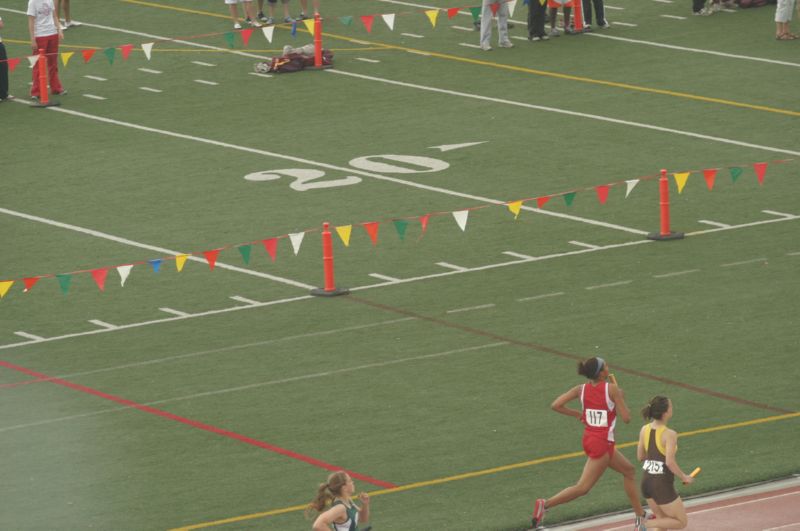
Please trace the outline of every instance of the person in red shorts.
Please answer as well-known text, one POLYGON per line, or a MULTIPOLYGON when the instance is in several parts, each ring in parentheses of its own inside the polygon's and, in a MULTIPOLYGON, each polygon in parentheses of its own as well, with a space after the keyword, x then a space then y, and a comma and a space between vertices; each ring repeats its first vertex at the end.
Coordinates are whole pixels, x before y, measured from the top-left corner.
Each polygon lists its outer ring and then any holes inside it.
POLYGON ((639 498, 635 481, 635 471, 633 465, 615 448, 614 431, 618 412, 624 423, 630 423, 630 412, 625 402, 623 390, 616 385, 607 381, 609 370, 608 364, 601 358, 595 357, 578 363, 578 373, 591 381, 574 387, 557 398, 551 405, 553 410, 564 415, 577 418, 584 424, 583 447, 587 460, 580 478, 575 485, 568 487, 549 499, 540 498, 536 500, 532 517, 533 528, 538 527, 543 521, 546 511, 558 505, 564 504, 588 493, 609 467, 622 474, 624 487, 636 516, 636 526, 640 525, 646 517, 639 498), (579 398, 581 402, 581 410, 572 409, 566 405, 579 398))

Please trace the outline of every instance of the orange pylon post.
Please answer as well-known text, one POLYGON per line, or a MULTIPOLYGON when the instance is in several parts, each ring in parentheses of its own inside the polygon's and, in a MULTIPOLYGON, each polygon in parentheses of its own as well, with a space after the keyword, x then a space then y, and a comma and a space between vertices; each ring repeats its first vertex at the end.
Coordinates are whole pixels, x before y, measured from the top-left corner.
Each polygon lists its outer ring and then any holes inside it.
POLYGON ((314 41, 315 53, 314 66, 317 68, 322 68, 322 22, 319 13, 315 13, 314 18, 314 41))
POLYGON ((37 63, 38 71, 40 92, 39 97, 39 102, 32 105, 33 108, 41 108, 61 105, 57 102, 49 102, 49 91, 46 54, 45 54, 44 49, 39 49, 39 58, 37 63))
POLYGON ((329 222, 324 222, 322 234, 323 262, 324 276, 324 287, 312 289, 311 294, 317 296, 324 296, 329 297, 348 294, 349 290, 345 288, 338 288, 335 286, 334 273, 334 267, 333 248, 329 222))
POLYGON ((662 169, 659 180, 660 212, 660 231, 648 234, 646 238, 654 240, 672 240, 684 238, 684 233, 678 232, 672 232, 670 229, 670 214, 669 191, 669 185, 666 169, 662 169))
POLYGON ((583 5, 582 0, 573 0, 573 12, 574 28, 577 33, 585 32, 585 28, 583 12, 583 5))

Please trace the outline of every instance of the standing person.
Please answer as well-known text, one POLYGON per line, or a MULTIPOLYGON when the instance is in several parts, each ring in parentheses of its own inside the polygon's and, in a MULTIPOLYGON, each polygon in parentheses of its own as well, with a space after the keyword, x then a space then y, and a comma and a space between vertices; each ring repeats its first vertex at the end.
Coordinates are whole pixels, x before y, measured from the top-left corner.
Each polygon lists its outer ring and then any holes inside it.
POLYGON ((59 0, 57 3, 57 15, 61 22, 62 28, 65 30, 71 27, 77 27, 83 25, 79 22, 73 21, 71 17, 70 4, 70 0, 59 0), (61 19, 61 8, 63 6, 64 17, 65 18, 61 19))
POLYGON ((242 25, 239 17, 238 8, 239 3, 243 3, 243 10, 247 21, 255 27, 260 27, 260 25, 252 12, 253 9, 252 0, 225 0, 225 4, 229 6, 231 18, 234 24, 234 29, 241 29, 242 25))
POLYGON ((527 22, 528 32, 528 40, 535 41, 547 40, 550 38, 545 31, 546 7, 546 1, 536 0, 531 0, 528 4, 528 18, 527 22))
MULTIPOLYGON (((260 20, 266 24, 275 24, 275 6, 278 0, 267 0, 269 16, 265 18, 263 10, 264 0, 258 0, 258 16, 260 20)), ((281 0, 283 7, 283 12, 284 16, 283 21, 286 23, 291 23, 295 21, 289 14, 288 1, 290 0, 281 0)))
MULTIPOLYGON (((50 89, 53 95, 64 95, 66 91, 61 84, 58 74, 58 55, 59 43, 63 38, 63 32, 59 22, 53 0, 28 0, 28 6, 27 11, 29 32, 31 40, 31 45, 34 55, 38 54, 40 49, 44 51, 47 64, 50 89)), ((38 68, 33 68, 33 83, 30 94, 32 98, 39 99, 42 90, 46 91, 48 87, 39 87, 39 73, 38 68)))
POLYGON ((572 8, 572 0, 548 0, 550 29, 549 36, 552 37, 557 37, 561 35, 557 26, 557 19, 558 7, 561 6, 563 13, 563 23, 564 33, 572 35, 576 33, 571 27, 570 20, 572 8))
MULTIPOLYGON (((329 475, 326 483, 320 484, 316 496, 306 509, 306 516, 310 517, 315 513, 320 513, 315 520, 311 531, 358 531, 358 524, 368 524, 370 511, 370 500, 368 494, 362 493, 358 496, 362 504, 360 508, 353 502, 352 497, 356 491, 353 481, 345 471, 338 471, 329 475)), ((371 528, 367 526, 363 531, 367 531, 371 528)))
MULTIPOLYGON (((303 20, 308 18, 307 14, 308 12, 308 0, 299 0, 300 5, 301 9, 300 15, 298 16, 298 20, 303 20)), ((319 14, 320 0, 313 0, 314 15, 319 14)))
POLYGON ((790 25, 795 7, 796 0, 777 0, 775 17, 776 27, 776 40, 797 40, 799 36, 790 32, 790 25))
MULTIPOLYGON (((491 50, 492 22, 493 15, 491 5, 496 2, 493 0, 482 0, 482 4, 480 30, 480 46, 482 50, 487 51, 491 50)), ((510 40, 508 34, 508 18, 509 14, 507 2, 501 1, 497 10, 498 41, 498 45, 503 48, 512 48, 513 44, 510 40)))
POLYGON ((611 26, 605 18, 604 7, 604 0, 582 0, 583 13, 585 29, 590 30, 592 22, 592 6, 593 4, 598 26, 602 28, 607 28, 611 26))
MULTIPOLYGON (((4 101, 8 99, 13 99, 13 96, 10 96, 8 92, 8 65, 6 49, 2 41, 2 37, 0 34, 0 102, 4 101)), ((4 26, 2 17, 0 17, 0 30, 2 30, 4 26)))
POLYGON ((581 477, 576 484, 563 490, 549 499, 536 499, 531 521, 534 528, 541 524, 547 510, 587 494, 609 467, 623 475, 623 485, 636 515, 637 527, 646 518, 640 502, 635 482, 635 471, 633 466, 615 447, 614 430, 618 413, 625 423, 630 423, 630 412, 624 400, 624 393, 617 385, 607 382, 609 367, 602 358, 594 357, 578 363, 578 374, 585 376, 590 382, 576 386, 558 397, 551 405, 553 410, 564 415, 577 418, 585 425, 582 443, 587 459, 581 477), (581 411, 570 408, 565 404, 578 399, 581 403, 581 411))
POLYGON ((656 518, 636 523, 635 531, 643 531, 647 529, 684 529, 687 525, 688 519, 681 499, 674 487, 674 476, 678 476, 684 484, 692 484, 693 478, 682 471, 675 458, 677 450, 677 433, 666 425, 673 415, 672 401, 663 396, 654 396, 641 411, 643 417, 646 421, 653 420, 641 428, 637 449, 637 459, 643 462, 644 474, 641 483, 641 490, 656 518))

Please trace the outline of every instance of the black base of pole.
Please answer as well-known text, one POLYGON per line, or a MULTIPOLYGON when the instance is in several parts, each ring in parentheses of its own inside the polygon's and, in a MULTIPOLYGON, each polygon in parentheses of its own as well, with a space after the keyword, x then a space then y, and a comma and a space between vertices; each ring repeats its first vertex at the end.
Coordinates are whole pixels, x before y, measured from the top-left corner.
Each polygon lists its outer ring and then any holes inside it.
POLYGON ((663 236, 660 232, 655 232, 647 234, 647 239, 654 240, 662 241, 684 239, 684 233, 680 232, 671 232, 663 236))
POLYGON ((350 293, 349 289, 345 288, 336 288, 333 290, 328 291, 323 288, 315 288, 310 290, 310 294, 315 296, 328 297, 332 297, 342 295, 346 295, 350 293))

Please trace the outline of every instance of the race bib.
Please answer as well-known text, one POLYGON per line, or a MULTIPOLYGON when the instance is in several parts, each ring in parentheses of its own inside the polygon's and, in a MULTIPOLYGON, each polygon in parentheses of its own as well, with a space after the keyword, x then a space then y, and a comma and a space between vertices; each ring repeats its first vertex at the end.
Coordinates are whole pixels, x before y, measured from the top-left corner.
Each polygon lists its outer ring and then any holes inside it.
POLYGON ((643 464, 643 469, 647 472, 652 475, 660 475, 664 473, 664 463, 660 461, 650 460, 645 460, 643 464))
POLYGON ((586 409, 585 412, 585 416, 587 425, 594 427, 608 427, 608 418, 606 410, 586 409))

